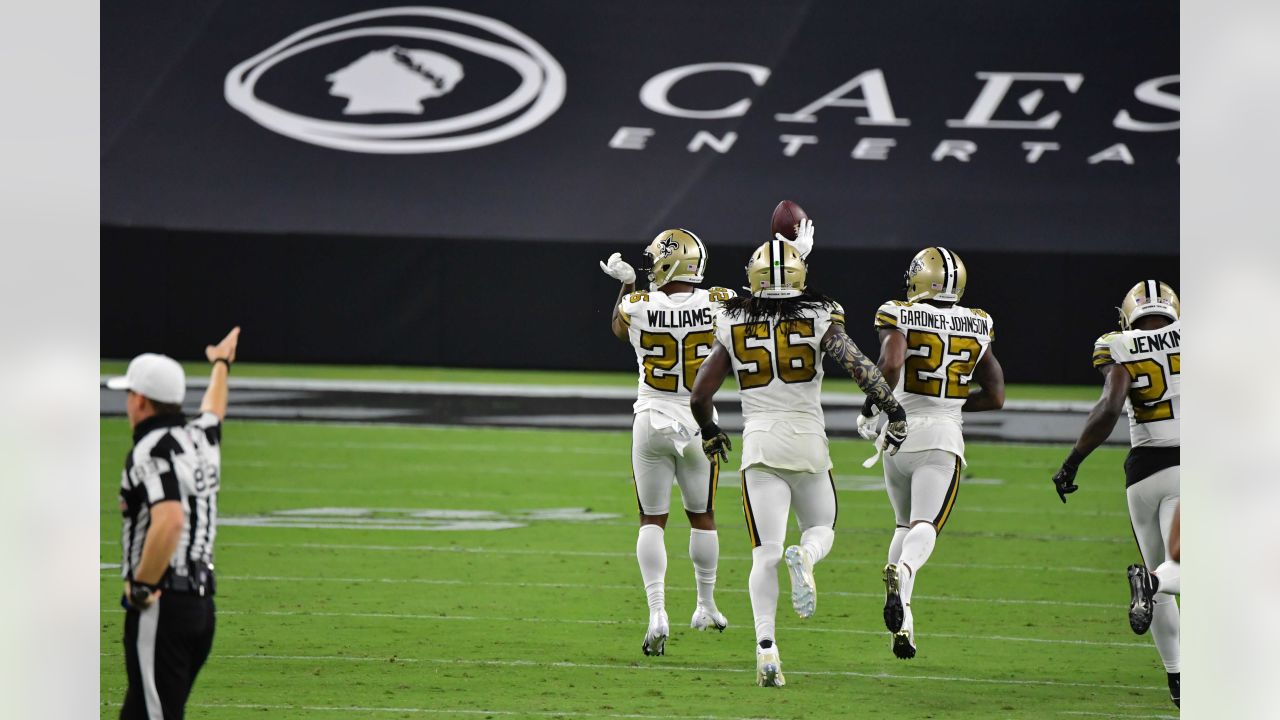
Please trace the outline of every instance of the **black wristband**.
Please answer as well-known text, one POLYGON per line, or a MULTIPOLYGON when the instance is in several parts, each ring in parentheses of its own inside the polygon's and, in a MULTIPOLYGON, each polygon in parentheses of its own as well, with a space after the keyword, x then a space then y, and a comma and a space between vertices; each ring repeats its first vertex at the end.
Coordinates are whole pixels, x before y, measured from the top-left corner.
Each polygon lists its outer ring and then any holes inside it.
POLYGON ((131 606, 135 606, 143 602, 158 590, 158 586, 149 584, 135 580, 130 581, 130 591, 128 601, 131 606))
POLYGON ((704 439, 710 438, 723 433, 716 423, 712 422, 705 426, 700 426, 700 433, 704 439))
POLYGON ((905 410, 899 403, 891 410, 887 412, 888 417, 890 422, 904 421, 908 418, 905 410))
POLYGON ((867 396, 864 401, 861 411, 862 416, 871 417, 873 413, 872 407, 875 407, 874 403, 871 397, 867 396))
POLYGON ((1078 451, 1077 449, 1073 448, 1067 459, 1064 461, 1063 465, 1073 468, 1078 468, 1079 466, 1087 456, 1087 455, 1078 451))
POLYGON ((225 364, 227 368, 228 374, 231 370, 232 362, 228 358, 224 357, 220 357, 214 359, 211 363, 215 366, 220 362, 225 364))

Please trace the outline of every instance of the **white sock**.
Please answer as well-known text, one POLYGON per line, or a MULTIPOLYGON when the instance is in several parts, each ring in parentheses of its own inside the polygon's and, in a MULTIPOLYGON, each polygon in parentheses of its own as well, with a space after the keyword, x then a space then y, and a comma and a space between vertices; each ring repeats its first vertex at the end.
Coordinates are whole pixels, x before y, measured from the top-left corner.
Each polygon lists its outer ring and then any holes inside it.
POLYGON ((636 554, 648 600, 651 615, 665 609, 665 576, 667 561, 663 528, 652 523, 640 527, 637 539, 636 554))
POLYGON ((778 593, 778 574, 777 569, 783 550, 781 543, 768 543, 754 549, 752 553, 753 562, 749 580, 749 589, 755 624, 757 643, 766 639, 772 640, 775 636, 775 623, 778 593))
POLYGON ((703 530, 694 528, 690 531, 689 554, 694 569, 697 588, 698 602, 710 609, 716 609, 714 598, 714 589, 716 581, 719 546, 717 530, 703 530))
POLYGON ((828 555, 833 545, 835 533, 832 528, 825 526, 814 526, 804 531, 801 536, 801 545, 807 552, 812 563, 816 564, 828 555))
POLYGON ((903 541, 909 530, 907 527, 897 526, 892 537, 887 556, 887 562, 890 564, 897 564, 901 558, 903 541))
POLYGON ((1179 608, 1174 597, 1161 593, 1154 596, 1154 607, 1151 633, 1159 654, 1168 673, 1180 673, 1180 649, 1179 608))
POLYGON ((1157 592, 1170 595, 1175 595, 1180 594, 1180 563, 1173 561, 1165 561, 1158 566, 1153 572, 1159 582, 1159 586, 1157 592))
POLYGON ((935 529, 930 523, 922 522, 912 527, 904 537, 899 565, 906 566, 908 572, 906 577, 902 579, 901 597, 904 603, 910 602, 915 580, 919 571, 927 561, 935 546, 937 534, 935 529))

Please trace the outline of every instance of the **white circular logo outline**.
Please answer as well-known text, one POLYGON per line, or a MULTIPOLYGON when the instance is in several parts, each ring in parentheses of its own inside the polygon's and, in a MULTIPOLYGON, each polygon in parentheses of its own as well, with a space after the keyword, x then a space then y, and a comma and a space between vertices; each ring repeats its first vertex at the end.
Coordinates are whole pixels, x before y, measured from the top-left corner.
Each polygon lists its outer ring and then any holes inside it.
POLYGON ((504 22, 472 13, 438 7, 397 7, 360 12, 325 21, 300 30, 232 68, 224 79, 224 97, 231 106, 269 130, 307 143, 346 151, 382 154, 408 154, 461 151, 501 142, 533 129, 556 112, 564 100, 566 85, 564 69, 540 44, 504 22), (270 68, 288 58, 320 46, 360 36, 373 35, 430 39, 480 54, 508 65, 520 75, 521 83, 509 96, 487 107, 461 116, 439 120, 407 123, 371 124, 322 120, 284 110, 257 97, 254 92, 258 80, 270 68), (382 17, 433 17, 473 26, 511 42, 514 47, 445 30, 408 26, 365 27, 327 32, 345 25, 382 17), (506 123, 475 133, 445 137, 435 136, 485 125, 508 116, 506 123))

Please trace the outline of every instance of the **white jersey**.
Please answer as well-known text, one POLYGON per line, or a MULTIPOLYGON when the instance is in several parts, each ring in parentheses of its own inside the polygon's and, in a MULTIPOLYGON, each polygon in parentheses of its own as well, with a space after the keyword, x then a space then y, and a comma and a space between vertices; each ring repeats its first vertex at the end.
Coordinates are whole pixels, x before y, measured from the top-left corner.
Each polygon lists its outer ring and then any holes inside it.
POLYGON ((844 325, 843 309, 835 303, 831 308, 806 308, 796 319, 749 322, 744 316, 733 316, 721 309, 715 327, 716 341, 728 350, 739 386, 744 419, 742 469, 758 464, 778 469, 806 472, 824 472, 831 469, 821 399, 823 373, 821 341, 833 322, 844 325))
POLYGON ((1132 447, 1180 447, 1180 321, 1148 332, 1134 329, 1105 334, 1095 342, 1092 362, 1096 368, 1118 363, 1129 373, 1130 385, 1126 406, 1129 418, 1132 447))
POLYGON ((964 444, 960 429, 963 423, 961 409, 969 395, 969 385, 978 364, 994 340, 994 321, 984 310, 956 305, 940 307, 925 303, 890 301, 877 308, 874 325, 877 330, 895 330, 905 335, 907 347, 906 356, 894 394, 908 415, 908 437, 900 450, 910 452, 940 449, 952 452, 964 459, 964 444))
POLYGON ((636 413, 649 410, 675 421, 692 431, 697 429, 689 404, 689 397, 697 370, 710 354, 715 341, 712 329, 715 314, 721 303, 734 295, 732 290, 714 287, 670 295, 660 291, 634 292, 624 298, 618 307, 623 323, 627 326, 629 341, 635 350, 639 376, 637 396, 633 409, 636 413))

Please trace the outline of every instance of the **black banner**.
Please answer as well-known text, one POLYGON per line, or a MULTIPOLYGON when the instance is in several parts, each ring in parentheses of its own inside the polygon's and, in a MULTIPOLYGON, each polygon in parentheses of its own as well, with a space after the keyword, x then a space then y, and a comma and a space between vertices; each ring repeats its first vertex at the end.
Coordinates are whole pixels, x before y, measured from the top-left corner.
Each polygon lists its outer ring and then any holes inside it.
POLYGON ((914 250, 936 243, 964 250, 1174 256, 1178 245, 1178 5, 1092 1, 1071 3, 619 2, 464 2, 383 9, 384 3, 324 0, 282 4, 230 0, 203 5, 151 2, 106 3, 102 8, 102 218, 107 225, 227 232, 430 238, 643 242, 668 225, 692 228, 713 246, 754 246, 768 237, 767 216, 778 199, 797 199, 816 220, 818 247, 914 250))

